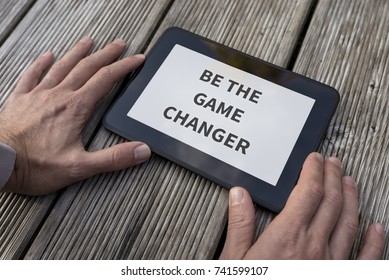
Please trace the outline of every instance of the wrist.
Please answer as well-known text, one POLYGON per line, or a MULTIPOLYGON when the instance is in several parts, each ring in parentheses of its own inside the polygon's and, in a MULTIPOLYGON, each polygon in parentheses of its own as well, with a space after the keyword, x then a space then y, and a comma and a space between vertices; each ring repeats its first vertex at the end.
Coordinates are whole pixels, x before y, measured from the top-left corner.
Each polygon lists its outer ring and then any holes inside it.
POLYGON ((18 192, 17 191, 19 185, 19 189, 22 185, 20 181, 24 176, 23 172, 23 168, 21 168, 23 160, 23 155, 22 157, 24 146, 21 141, 21 140, 14 136, 4 123, 0 119, 0 146, 2 143, 3 153, 0 153, 0 159, 2 163, 0 165, 0 172, 7 172, 7 180, 3 179, 3 182, 0 182, 0 191, 18 192))
POLYGON ((0 141, 0 190, 7 186, 9 183, 13 181, 15 166, 16 156, 16 152, 12 147, 7 144, 0 141))

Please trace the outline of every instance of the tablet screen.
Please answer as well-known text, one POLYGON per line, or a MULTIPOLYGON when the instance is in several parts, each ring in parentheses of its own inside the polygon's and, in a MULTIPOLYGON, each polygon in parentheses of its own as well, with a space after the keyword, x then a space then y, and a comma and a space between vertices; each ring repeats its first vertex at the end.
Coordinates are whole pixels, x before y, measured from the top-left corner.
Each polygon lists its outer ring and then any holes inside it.
POLYGON ((276 186, 290 155, 314 105, 315 100, 307 96, 209 57, 176 43, 127 114, 131 118, 241 170, 272 185, 276 186))
POLYGON ((335 89, 310 79, 179 28, 173 27, 164 32, 149 53, 144 63, 131 77, 119 97, 104 118, 104 125, 110 130, 130 140, 142 141, 149 145, 152 151, 226 188, 238 185, 247 189, 255 202, 277 212, 282 209, 299 176, 304 161, 310 152, 317 151, 339 101, 339 95, 335 89))

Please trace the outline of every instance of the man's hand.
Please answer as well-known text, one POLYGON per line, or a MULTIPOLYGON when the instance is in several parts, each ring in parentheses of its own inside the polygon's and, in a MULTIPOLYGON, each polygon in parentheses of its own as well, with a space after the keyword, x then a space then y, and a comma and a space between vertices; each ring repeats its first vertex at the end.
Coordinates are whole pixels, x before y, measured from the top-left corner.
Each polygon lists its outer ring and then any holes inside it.
MULTIPOLYGON (((350 253, 355 240, 358 228, 358 202, 356 185, 352 177, 343 177, 340 160, 332 158, 325 160, 319 153, 312 153, 305 161, 298 183, 292 192, 283 210, 271 223, 254 244, 253 243, 255 224, 255 216, 252 201, 247 191, 239 187, 231 188, 229 203, 229 219, 227 237, 220 259, 346 259, 350 257, 350 253)), ((358 259, 377 259, 382 257, 384 242, 384 232, 382 224, 373 224, 368 228, 358 259)))
POLYGON ((94 42, 89 38, 84 37, 60 60, 51 67, 54 58, 52 53, 48 52, 37 58, 25 72, 7 101, 3 110, 0 114, 0 141, 7 144, 16 150, 17 154, 14 172, 3 190, 30 195, 38 195, 50 193, 77 181, 102 172, 118 170, 140 163, 148 159, 151 153, 149 147, 140 142, 129 142, 116 145, 106 149, 94 152, 86 152, 82 142, 82 130, 99 101, 110 91, 116 82, 135 69, 145 60, 143 55, 127 57, 115 62, 125 49, 125 41, 118 39, 92 55, 87 56, 94 42), (42 74, 50 68, 47 74, 40 81, 42 74))

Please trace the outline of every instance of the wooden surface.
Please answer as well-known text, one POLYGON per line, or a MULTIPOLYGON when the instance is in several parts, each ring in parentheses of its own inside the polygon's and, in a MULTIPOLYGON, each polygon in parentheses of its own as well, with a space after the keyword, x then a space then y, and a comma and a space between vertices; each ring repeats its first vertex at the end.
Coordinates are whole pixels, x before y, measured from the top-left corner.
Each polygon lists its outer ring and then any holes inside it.
MULTIPOLYGON (((353 258, 360 247, 362 233, 372 221, 381 221, 389 232, 389 173, 389 107, 388 99, 389 87, 389 1, 331 1, 327 0, 271 1, 196 1, 192 0, 158 1, 0 1, 0 7, 11 7, 9 2, 18 3, 12 13, 0 14, 0 38, 3 43, 0 49, 0 101, 2 105, 12 90, 20 74, 36 56, 48 50, 53 50, 59 58, 82 36, 88 34, 94 38, 97 50, 117 37, 123 37, 129 44, 126 55, 148 50, 166 27, 178 26, 333 86, 341 93, 341 102, 323 143, 322 152, 325 156, 334 155, 342 159, 347 173, 354 176, 359 183, 361 229, 353 251, 353 258)), ((214 257, 226 225, 228 192, 215 184, 164 159, 155 155, 147 163, 127 170, 99 175, 71 186, 61 192, 43 197, 27 197, 10 194, 0 194, 0 259, 208 259, 214 257)), ((84 132, 85 143, 89 150, 95 150, 125 141, 101 127, 101 118, 117 91, 117 88, 100 104, 84 132)), ((270 223, 275 214, 257 206, 257 235, 270 223)), ((389 260, 389 251, 386 245, 384 258, 389 260)))
POLYGON ((34 2, 33 0, 21 0, 17 1, 0 1, 0 45, 6 37, 8 37, 9 33, 13 30, 15 26, 29 9, 34 2))
MULTIPOLYGON (((333 155, 342 159, 346 174, 350 174, 358 181, 360 208, 360 220, 361 226, 358 237, 358 244, 360 244, 362 236, 369 224, 375 221, 383 223, 387 233, 389 229, 389 116, 389 14, 389 1, 319 1, 295 65, 292 70, 335 87, 341 95, 341 102, 333 122, 328 131, 326 139, 323 144, 322 151, 325 156, 333 155)), ((388 237, 386 241, 385 258, 389 260, 388 237)), ((353 252, 354 258, 359 248, 356 245, 353 252)))

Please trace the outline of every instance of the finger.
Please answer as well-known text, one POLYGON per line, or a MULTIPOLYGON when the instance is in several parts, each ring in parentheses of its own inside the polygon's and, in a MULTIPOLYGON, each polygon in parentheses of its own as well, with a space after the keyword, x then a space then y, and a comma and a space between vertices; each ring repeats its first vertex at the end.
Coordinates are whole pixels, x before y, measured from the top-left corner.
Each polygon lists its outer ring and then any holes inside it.
POLYGON ((220 256, 220 259, 242 259, 251 246, 253 242, 255 227, 255 216, 253 204, 251 198, 246 190, 240 187, 235 187, 230 190, 229 199, 229 211, 227 235, 224 247, 220 256))
POLYGON ((334 230, 331 236, 331 239, 329 245, 334 258, 337 259, 348 259, 354 242, 357 234, 358 226, 358 195, 357 191, 356 184, 352 177, 345 176, 342 180, 343 202, 342 210, 334 230))
POLYGON ((84 37, 68 52, 64 56, 64 57, 54 64, 45 76, 38 86, 39 89, 47 89, 52 88, 59 84, 69 73, 77 64, 79 61, 87 55, 93 45, 92 39, 88 37, 84 37))
POLYGON ((324 194, 323 181, 323 169, 324 161, 322 155, 318 153, 311 153, 305 161, 299 179, 288 200, 283 210, 280 214, 294 217, 294 221, 293 226, 300 228, 303 226, 308 226, 312 218, 320 204, 324 194))
POLYGON ((144 55, 136 55, 134 56, 128 57, 118 61, 110 65, 100 69, 79 91, 85 103, 91 108, 95 108, 96 104, 110 91, 115 84, 117 82, 130 72, 134 71, 137 68, 143 63, 144 59, 144 55))
POLYGON ((17 84, 13 93, 16 94, 27 93, 34 89, 38 83, 42 75, 48 68, 51 64, 53 62, 54 56, 52 52, 47 52, 37 58, 27 69, 23 74, 17 84))
POLYGON ((382 225, 377 223, 378 224, 374 224, 370 225, 364 237, 362 248, 357 257, 357 259, 381 259, 382 257, 383 252, 384 248, 384 229, 382 225))
POLYGON ((324 195, 322 200, 315 214, 310 227, 315 233, 315 236, 317 236, 327 243, 332 233, 339 218, 342 208, 343 203, 342 190, 342 169, 340 160, 334 157, 331 157, 325 160, 324 167, 324 195))
POLYGON ((126 44, 122 39, 117 39, 108 45, 103 49, 81 60, 66 77, 61 84, 61 86, 68 88, 72 90, 77 90, 82 86, 101 68, 113 62, 117 58, 121 55, 125 48, 126 44))
POLYGON ((140 142, 126 142, 101 150, 93 152, 86 152, 82 157, 82 165, 84 169, 78 172, 78 179, 83 179, 100 173, 114 171, 123 169, 134 165, 139 164, 147 160, 151 155, 150 149, 147 145, 140 142))

